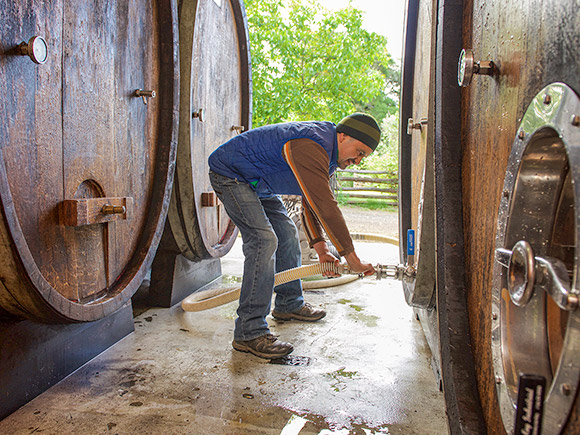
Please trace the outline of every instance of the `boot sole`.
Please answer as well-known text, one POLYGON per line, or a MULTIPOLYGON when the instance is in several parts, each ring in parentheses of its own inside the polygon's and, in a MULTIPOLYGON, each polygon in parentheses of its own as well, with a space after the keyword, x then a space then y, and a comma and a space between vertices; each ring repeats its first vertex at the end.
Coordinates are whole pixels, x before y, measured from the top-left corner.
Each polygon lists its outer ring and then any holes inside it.
POLYGON ((272 316, 276 319, 281 320, 296 320, 310 322, 315 322, 319 320, 320 320, 326 316, 326 313, 323 313, 321 316, 317 317, 310 317, 302 316, 290 313, 276 313, 272 312, 272 316))
POLYGON ((264 353, 256 350, 246 345, 233 341, 232 345, 234 349, 241 352, 250 353, 256 356, 266 359, 273 359, 280 358, 289 354, 294 350, 292 346, 287 352, 273 353, 264 353))

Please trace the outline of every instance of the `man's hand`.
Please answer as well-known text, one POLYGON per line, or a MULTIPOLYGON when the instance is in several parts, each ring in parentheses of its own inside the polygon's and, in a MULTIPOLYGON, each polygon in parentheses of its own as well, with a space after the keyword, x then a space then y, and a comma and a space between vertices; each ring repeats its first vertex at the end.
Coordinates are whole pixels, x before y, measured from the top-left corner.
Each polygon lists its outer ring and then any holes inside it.
POLYGON ((362 273, 366 276, 372 275, 376 272, 374 268, 371 264, 367 263, 362 263, 354 251, 344 256, 352 272, 357 273, 362 273))
MULTIPOLYGON (((321 241, 314 244, 313 247, 316 251, 318 255, 320 263, 326 263, 331 262, 338 266, 339 266, 340 262, 329 250, 327 245, 325 241, 321 241)), ((337 277, 341 275, 330 271, 323 273, 323 276, 330 277, 337 277)))

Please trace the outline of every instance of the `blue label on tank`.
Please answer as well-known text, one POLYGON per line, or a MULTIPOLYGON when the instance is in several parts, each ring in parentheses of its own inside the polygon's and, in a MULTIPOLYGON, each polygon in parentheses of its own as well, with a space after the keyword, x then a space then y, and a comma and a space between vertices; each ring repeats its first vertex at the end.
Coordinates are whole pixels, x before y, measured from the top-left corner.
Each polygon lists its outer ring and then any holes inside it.
POLYGON ((407 254, 408 256, 416 254, 415 253, 415 230, 411 229, 408 229, 407 234, 407 254))

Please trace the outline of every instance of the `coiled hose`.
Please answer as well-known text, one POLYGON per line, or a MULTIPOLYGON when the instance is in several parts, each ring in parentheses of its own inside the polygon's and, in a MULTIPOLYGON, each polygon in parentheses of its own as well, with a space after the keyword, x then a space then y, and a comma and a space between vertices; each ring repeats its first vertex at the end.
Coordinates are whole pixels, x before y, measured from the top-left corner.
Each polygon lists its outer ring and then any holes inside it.
MULTIPOLYGON (((206 290, 194 293, 183 300, 181 304, 183 310, 191 312, 201 311, 219 306, 238 299, 240 294, 240 287, 235 288, 230 287, 226 288, 218 288, 206 290)), ((298 267, 284 271, 275 274, 274 286, 280 285, 289 282, 305 277, 319 275, 331 271, 338 274, 342 274, 349 271, 342 265, 336 266, 333 262, 320 263, 298 267)), ((325 280, 313 282, 307 282, 303 284, 303 289, 314 288, 322 288, 346 284, 355 280, 359 279, 358 274, 325 280)))

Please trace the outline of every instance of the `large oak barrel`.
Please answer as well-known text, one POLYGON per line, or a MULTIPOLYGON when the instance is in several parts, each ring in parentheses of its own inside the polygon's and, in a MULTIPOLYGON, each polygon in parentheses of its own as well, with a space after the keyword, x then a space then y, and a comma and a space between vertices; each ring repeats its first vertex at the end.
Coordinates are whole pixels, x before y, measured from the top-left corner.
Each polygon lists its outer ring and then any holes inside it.
POLYGON ((93 321, 109 315, 127 302, 140 285, 150 265, 161 235, 169 202, 174 169, 177 137, 179 83, 178 77, 177 6, 172 0, 137 0, 22 1, 0 0, 0 152, 0 196, 2 207, 0 226, 0 305, 3 313, 45 322, 70 322, 93 321))
MULTIPOLYGON (((436 273, 434 306, 415 305, 426 330, 438 336, 429 341, 440 367, 451 433, 512 433, 516 419, 520 374, 537 375, 546 379, 542 434, 580 433, 578 389, 580 378, 580 314, 577 309, 579 289, 579 232, 580 106, 579 19, 574 2, 533 1, 521 0, 505 3, 479 1, 409 0, 406 44, 415 48, 428 32, 431 37, 431 92, 432 116, 428 117, 427 134, 432 133, 432 155, 421 159, 411 152, 418 130, 412 130, 413 139, 401 138, 401 169, 408 168, 411 174, 401 188, 401 233, 416 225, 418 230, 433 215, 435 234, 433 241, 421 237, 419 251, 435 251, 434 270, 416 261, 417 279, 436 273), (424 181, 433 185, 433 208, 426 208, 427 197, 417 203, 417 186, 411 180, 428 171, 429 157, 433 162, 433 177, 424 181), (408 27, 421 16, 421 8, 432 8, 435 27, 408 27)), ((408 85, 422 71, 408 59, 405 51, 401 123, 417 116, 415 108, 424 106, 423 90, 408 85)), ((530 412, 529 397, 519 410, 530 412)))
MULTIPOLYGON (((434 160, 434 119, 435 107, 433 94, 435 90, 435 38, 433 22, 436 18, 436 2, 417 2, 408 3, 406 16, 403 63, 400 119, 399 178, 399 199, 400 251, 402 260, 414 267, 417 272, 414 279, 402 281, 405 298, 408 304, 415 308, 416 315, 421 321, 429 346, 433 349, 440 348, 435 293, 434 206, 434 180, 433 176, 434 160), (407 257, 408 244, 414 246, 414 255, 407 257), (408 240, 407 231, 413 229, 415 236, 408 240)), ((439 384, 441 384, 441 360, 438 352, 433 352, 432 364, 439 384)))
POLYGON ((180 129, 175 183, 168 218, 171 235, 180 253, 191 261, 221 257, 229 252, 238 232, 215 195, 209 182, 207 157, 220 145, 242 131, 251 128, 251 72, 247 21, 242 0, 181 0, 179 4, 179 20, 181 76, 180 129))

